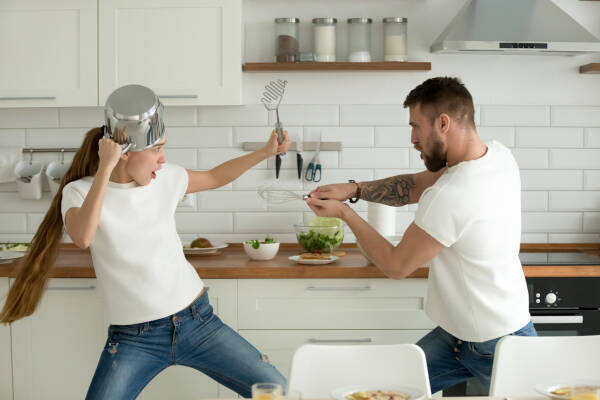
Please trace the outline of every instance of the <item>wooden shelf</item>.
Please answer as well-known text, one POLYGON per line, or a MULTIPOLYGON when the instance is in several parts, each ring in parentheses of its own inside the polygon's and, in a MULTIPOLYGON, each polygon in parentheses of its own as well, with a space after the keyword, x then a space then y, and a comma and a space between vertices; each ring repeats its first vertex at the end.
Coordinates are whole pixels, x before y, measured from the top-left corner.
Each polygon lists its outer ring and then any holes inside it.
POLYGON ((427 71, 431 70, 431 62, 336 62, 297 62, 295 63, 246 63, 242 65, 242 70, 248 72, 275 71, 356 71, 360 70, 381 71, 427 71))
POLYGON ((580 66, 579 70, 581 74, 600 74, 600 63, 592 63, 580 66))

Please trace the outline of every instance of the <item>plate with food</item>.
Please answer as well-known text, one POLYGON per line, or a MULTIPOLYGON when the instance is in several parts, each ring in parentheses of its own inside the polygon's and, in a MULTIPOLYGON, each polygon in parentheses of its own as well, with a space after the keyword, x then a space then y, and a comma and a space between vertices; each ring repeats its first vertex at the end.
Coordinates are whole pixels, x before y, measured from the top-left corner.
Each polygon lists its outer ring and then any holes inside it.
POLYGON ((10 263, 15 260, 22 258, 25 254, 25 252, 17 251, 0 251, 0 264, 10 263))
POLYGON ((331 393, 332 397, 338 400, 421 400, 425 398, 425 392, 417 388, 395 385, 354 385, 335 389, 331 393))
POLYGON ((572 391, 576 390, 580 396, 575 396, 582 399, 598 399, 598 394, 600 390, 600 382, 579 381, 577 382, 559 384, 544 384, 536 385, 535 388, 536 392, 551 398, 559 400, 565 400, 573 398, 572 391), (589 396, 585 394, 589 392, 589 396))
POLYGON ((228 243, 211 243, 208 239, 204 238, 198 238, 188 244, 184 244, 184 250, 183 248, 185 254, 205 254, 216 253, 220 249, 228 247, 228 243))
POLYGON ((328 264, 338 260, 339 258, 338 256, 322 253, 303 253, 303 254, 287 257, 291 260, 297 263, 311 265, 317 265, 328 264))
POLYGON ((7 251, 22 252, 26 252, 29 248, 30 244, 28 243, 0 243, 0 251, 7 251))

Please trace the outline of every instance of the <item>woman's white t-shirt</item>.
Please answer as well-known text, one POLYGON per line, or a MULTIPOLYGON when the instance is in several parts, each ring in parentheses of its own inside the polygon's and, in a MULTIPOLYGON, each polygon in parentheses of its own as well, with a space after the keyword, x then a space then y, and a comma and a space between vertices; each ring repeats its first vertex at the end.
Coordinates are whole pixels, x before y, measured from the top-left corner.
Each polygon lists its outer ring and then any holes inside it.
POLYGON ((426 309, 428 316, 447 332, 462 340, 478 342, 489 340, 511 333, 523 327, 530 319, 528 307, 528 291, 519 257, 521 230, 521 187, 518 167, 509 149, 497 142, 493 141, 487 144, 489 150, 483 157, 448 168, 430 188, 426 189, 420 198, 414 223, 446 247, 432 260, 428 281, 428 295, 426 309))
MULTIPOLYGON (((123 184, 108 182, 97 231, 90 245, 90 250, 96 275, 103 290, 110 324, 122 325, 145 322, 165 317, 180 311, 190 304, 202 290, 203 283, 194 268, 187 260, 175 224, 175 211, 179 201, 187 191, 188 175, 185 169, 177 165, 165 163, 156 173, 156 177, 147 186, 140 186, 134 182, 123 184)), ((89 176, 69 183, 64 187, 61 207, 63 219, 70 208, 81 206, 92 185, 93 177, 89 176)))

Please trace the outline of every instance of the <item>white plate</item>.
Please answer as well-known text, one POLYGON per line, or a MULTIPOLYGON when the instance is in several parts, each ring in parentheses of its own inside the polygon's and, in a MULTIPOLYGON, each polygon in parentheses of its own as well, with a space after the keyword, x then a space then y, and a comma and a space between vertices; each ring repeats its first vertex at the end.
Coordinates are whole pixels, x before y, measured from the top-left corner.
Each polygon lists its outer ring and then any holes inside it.
POLYGON ((9 263, 16 259, 22 258, 25 254, 25 252, 7 251, 0 251, 0 264, 9 263))
POLYGON ((301 264, 318 265, 327 264, 338 260, 340 258, 337 256, 331 255, 330 254, 329 259, 303 259, 299 257, 301 256, 296 255, 294 256, 287 257, 291 260, 301 264))
POLYGON ((574 382, 559 384, 540 384, 535 386, 535 391, 545 396, 555 399, 565 400, 570 398, 570 396, 565 396, 551 393, 556 390, 561 388, 573 386, 593 386, 600 389, 600 382, 596 381, 593 382, 589 381, 572 381, 574 382))
POLYGON ((201 248, 190 248, 184 247, 184 250, 183 248, 185 254, 204 254, 215 253, 217 250, 222 249, 228 247, 228 243, 213 243, 213 247, 201 248))
POLYGON ((410 395, 409 400, 420 400, 425 398, 425 393, 421 390, 416 388, 396 385, 387 385, 383 384, 379 385, 357 385, 347 386, 335 389, 331 393, 332 397, 338 400, 346 400, 346 396, 359 391, 387 390, 401 392, 410 395))

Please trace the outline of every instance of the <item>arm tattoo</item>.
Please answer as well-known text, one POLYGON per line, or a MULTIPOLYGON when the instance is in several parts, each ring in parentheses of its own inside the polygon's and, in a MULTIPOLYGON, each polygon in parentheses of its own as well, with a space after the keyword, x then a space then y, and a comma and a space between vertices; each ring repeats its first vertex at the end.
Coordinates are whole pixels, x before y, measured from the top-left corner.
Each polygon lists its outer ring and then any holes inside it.
POLYGON ((400 175, 374 181, 364 182, 359 182, 360 192, 360 198, 367 201, 379 203, 392 206, 401 206, 409 204, 409 200, 411 191, 416 186, 414 182, 412 173, 405 175, 400 175))

